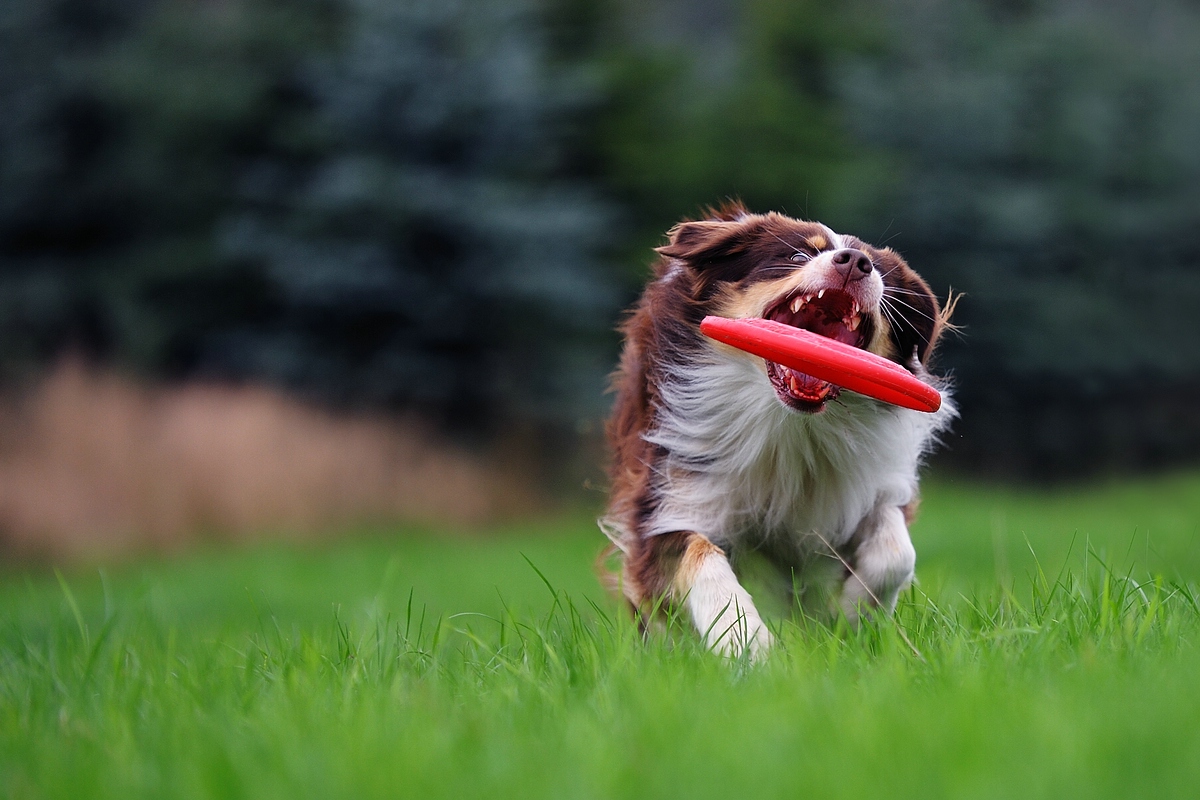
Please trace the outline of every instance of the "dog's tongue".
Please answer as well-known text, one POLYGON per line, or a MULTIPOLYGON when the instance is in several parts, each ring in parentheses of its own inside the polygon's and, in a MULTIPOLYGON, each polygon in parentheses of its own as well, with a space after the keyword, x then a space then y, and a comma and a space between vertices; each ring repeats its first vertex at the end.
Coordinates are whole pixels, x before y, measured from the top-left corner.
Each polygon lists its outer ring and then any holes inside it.
POLYGON ((804 373, 794 370, 790 370, 791 374, 795 378, 796 382, 803 391, 808 394, 814 394, 818 392, 826 382, 804 373))
POLYGON ((815 402, 823 402, 835 389, 830 383, 801 372, 788 368, 784 368, 785 381, 791 394, 797 398, 809 400, 815 402))

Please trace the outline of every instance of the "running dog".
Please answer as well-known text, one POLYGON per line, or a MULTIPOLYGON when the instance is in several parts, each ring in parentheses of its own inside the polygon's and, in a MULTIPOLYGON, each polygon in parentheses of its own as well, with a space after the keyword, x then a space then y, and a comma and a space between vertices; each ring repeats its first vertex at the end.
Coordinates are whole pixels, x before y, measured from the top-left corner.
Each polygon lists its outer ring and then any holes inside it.
POLYGON ((760 658, 773 639, 735 570, 740 555, 754 550, 766 557, 807 609, 845 615, 852 624, 873 608, 889 614, 914 573, 915 553, 908 530, 917 505, 919 465, 956 414, 945 384, 926 368, 955 303, 942 308, 928 286, 894 250, 872 246, 820 224, 773 213, 754 214, 732 203, 699 220, 681 222, 669 232, 650 281, 622 327, 625 347, 613 378, 616 400, 607 431, 611 449, 610 504, 601 523, 622 563, 615 582, 644 623, 658 609, 684 612, 710 648, 727 655, 760 658), (698 330, 704 316, 769 319, 816 332, 895 361, 943 392, 942 408, 931 414, 894 407, 707 339, 698 330))

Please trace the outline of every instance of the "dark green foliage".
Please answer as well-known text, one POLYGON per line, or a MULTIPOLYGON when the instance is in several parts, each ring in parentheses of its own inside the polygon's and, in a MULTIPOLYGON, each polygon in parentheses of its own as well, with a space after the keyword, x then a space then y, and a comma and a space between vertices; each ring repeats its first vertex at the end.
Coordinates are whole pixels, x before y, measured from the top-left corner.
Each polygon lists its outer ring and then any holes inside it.
POLYGON ((321 131, 320 157, 299 163, 277 155, 257 161, 242 177, 242 197, 219 229, 223 256, 250 264, 269 281, 280 306, 268 329, 237 328, 213 345, 221 371, 271 379, 348 401, 413 406, 463 422, 518 417, 551 418, 598 406, 616 297, 595 266, 610 214, 586 186, 561 180, 560 128, 574 112, 568 82, 546 71, 540 35, 530 8, 502 2, 415 4, 362 0, 349 5, 351 24, 338 54, 309 65, 304 78, 311 89, 312 119, 321 131))
POLYGON ((878 18, 861 4, 812 0, 796 3, 762 0, 748 4, 739 15, 732 5, 689 30, 681 8, 675 17, 653 13, 658 4, 628 12, 646 40, 627 46, 616 60, 610 85, 610 99, 597 146, 605 167, 603 177, 631 211, 637 225, 635 266, 645 265, 647 248, 658 244, 664 231, 684 216, 696 216, 703 207, 736 196, 754 210, 774 210, 822 219, 835 214, 854 194, 854 177, 871 164, 870 156, 844 133, 833 80, 839 64, 852 54, 865 54, 878 45, 880 33, 871 23, 878 18), (662 30, 664 23, 686 27, 681 31, 662 30))
POLYGON ((948 337, 938 366, 954 375, 963 417, 950 441, 952 459, 992 472, 1029 476, 1128 468, 1194 458, 1200 450, 1200 347, 1190 309, 1200 303, 1200 100, 1200 15, 1191 4, 1168 0, 1135 6, 1107 0, 1070 4, 973 2, 791 3, 756 0, 721 40, 641 46, 622 63, 603 147, 609 158, 609 178, 645 227, 638 247, 649 246, 670 222, 724 196, 741 196, 753 209, 778 209, 817 219, 900 250, 944 299, 951 288, 967 293, 957 318, 964 335, 948 337))
POLYGON ((259 0, 217 5, 164 0, 136 5, 94 3, 85 15, 75 3, 6 3, 5 52, 16 56, 0 63, 6 105, 19 104, 20 114, 6 114, 2 141, 3 203, 0 207, 1 359, 10 374, 50 357, 67 345, 159 373, 179 367, 190 342, 262 305, 260 282, 217 259, 212 228, 231 202, 238 176, 248 160, 281 140, 303 103, 288 83, 298 61, 327 42, 325 11, 314 3, 282 6, 259 0))
POLYGON ((68 7, 21 2, 6 8, 8 37, 31 45, 0 69, 14 101, 28 100, 3 131, 4 204, 0 209, 0 329, 4 364, 12 375, 71 346, 157 374, 268 380, 329 401, 424 410, 462 425, 516 418, 559 419, 598 409, 612 343, 607 334, 616 311, 613 291, 595 275, 596 253, 610 213, 588 187, 563 181, 559 142, 581 101, 565 81, 547 71, 537 18, 529 6, 499 3, 276 5, 267 0, 211 5, 162 0, 135 10, 114 9, 112 25, 69 36, 68 7))
POLYGON ((957 319, 966 334, 948 341, 940 366, 956 375, 963 415, 951 453, 964 463, 1011 474, 1060 473, 1186 460, 1200 451, 1200 348, 1189 310, 1200 301, 1200 12, 1183 0, 1046 2, 861 2, 548 0, 430 3, 371 0, 237 0, 225 3, 9 0, 0 10, 0 369, 7 378, 30 372, 70 347, 156 375, 266 380, 333 402, 419 410, 460 427, 487 428, 519 419, 556 424, 600 412, 603 376, 614 358, 617 308, 637 292, 653 247, 672 223, 726 197, 823 221, 900 250, 943 297, 951 286, 968 294, 957 319))
POLYGON ((907 4, 889 20, 894 34, 884 57, 856 63, 842 75, 839 88, 854 133, 862 142, 891 151, 903 173, 886 188, 876 211, 886 213, 900 250, 941 292, 951 285, 968 293, 958 320, 967 335, 951 342, 943 362, 957 373, 964 412, 961 455, 995 470, 1048 472, 1156 462, 1193 455, 1200 449, 1200 418, 1190 411, 1200 397, 1200 344, 1191 310, 1200 302, 1200 127, 1200 16, 1192 6, 1166 0, 1134 6, 1119 3, 1045 4, 1018 16, 992 14, 988 3, 907 4))

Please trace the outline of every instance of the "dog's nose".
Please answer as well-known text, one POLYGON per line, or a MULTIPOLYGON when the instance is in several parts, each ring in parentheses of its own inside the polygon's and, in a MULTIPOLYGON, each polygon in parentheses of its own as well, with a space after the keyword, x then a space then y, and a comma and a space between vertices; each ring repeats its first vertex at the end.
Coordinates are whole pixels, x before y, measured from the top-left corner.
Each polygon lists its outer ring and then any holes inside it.
POLYGON ((835 252, 832 258, 832 262, 839 273, 850 281, 861 279, 872 272, 873 266, 869 257, 861 251, 853 248, 845 248, 835 252))

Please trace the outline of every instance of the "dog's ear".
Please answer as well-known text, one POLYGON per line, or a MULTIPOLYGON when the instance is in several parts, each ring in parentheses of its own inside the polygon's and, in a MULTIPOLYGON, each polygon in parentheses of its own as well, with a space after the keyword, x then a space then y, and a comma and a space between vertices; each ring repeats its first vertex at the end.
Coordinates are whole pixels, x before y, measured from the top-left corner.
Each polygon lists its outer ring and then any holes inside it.
POLYGON ((685 261, 700 268, 707 263, 743 252, 749 243, 748 226, 740 221, 704 220, 681 222, 668 232, 669 243, 655 249, 660 255, 685 261))
POLYGON ((734 283, 743 279, 752 271, 756 260, 753 246, 760 232, 760 222, 754 219, 706 219, 708 220, 682 222, 670 230, 668 244, 655 249, 657 253, 669 259, 677 259, 687 266, 695 278, 690 291, 694 299, 703 302, 710 298, 721 283, 734 283))
POLYGON ((697 297, 707 297, 718 281, 735 282, 745 278, 754 266, 752 249, 760 225, 755 220, 704 220, 679 223, 669 233, 669 243, 656 249, 657 253, 668 258, 678 259, 691 268, 699 279, 695 291, 697 297))

